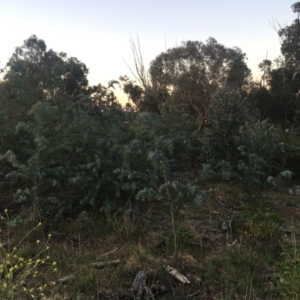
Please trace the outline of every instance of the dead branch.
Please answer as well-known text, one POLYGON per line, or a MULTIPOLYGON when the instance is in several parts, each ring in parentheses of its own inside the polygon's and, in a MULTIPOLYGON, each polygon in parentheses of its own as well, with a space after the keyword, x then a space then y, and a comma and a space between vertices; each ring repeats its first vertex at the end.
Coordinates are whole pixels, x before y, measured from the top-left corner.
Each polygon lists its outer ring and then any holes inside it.
POLYGON ((190 284, 190 281, 185 276, 181 274, 174 268, 168 265, 166 266, 165 267, 166 271, 170 274, 172 275, 181 282, 185 284, 190 284))
POLYGON ((120 262, 119 258, 118 260, 107 261, 103 262, 96 262, 92 263, 92 266, 100 268, 111 265, 115 265, 120 263, 120 262))

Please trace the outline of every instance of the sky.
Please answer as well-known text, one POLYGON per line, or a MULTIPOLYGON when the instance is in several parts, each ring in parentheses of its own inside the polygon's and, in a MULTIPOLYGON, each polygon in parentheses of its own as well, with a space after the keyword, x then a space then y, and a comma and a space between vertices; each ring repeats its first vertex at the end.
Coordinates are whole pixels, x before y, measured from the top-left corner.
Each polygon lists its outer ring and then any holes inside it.
POLYGON ((58 52, 64 52, 86 64, 89 70, 88 80, 91 85, 102 84, 106 86, 109 80, 117 79, 124 74, 133 78, 128 67, 134 68, 133 58, 129 39, 139 37, 144 62, 146 66, 159 54, 169 48, 175 47, 188 40, 205 42, 209 37, 213 37, 220 43, 227 47, 240 47, 248 58, 247 63, 255 78, 259 78, 258 64, 267 57, 272 60, 280 55, 280 44, 278 36, 272 25, 274 21, 284 27, 290 25, 297 15, 292 12, 291 5, 297 1, 282 0, 109 0, 0 0, 0 68, 4 67, 17 46, 21 46, 24 41, 34 34, 45 41, 48 48, 58 52))

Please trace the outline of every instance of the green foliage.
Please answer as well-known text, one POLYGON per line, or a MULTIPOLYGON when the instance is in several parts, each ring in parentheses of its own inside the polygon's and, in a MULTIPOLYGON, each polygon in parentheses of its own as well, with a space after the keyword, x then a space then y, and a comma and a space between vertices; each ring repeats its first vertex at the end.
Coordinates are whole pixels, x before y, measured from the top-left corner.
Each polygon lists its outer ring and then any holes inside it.
POLYGON ((54 215, 59 218, 66 214, 73 214, 84 207, 93 208, 96 214, 108 198, 112 201, 120 196, 119 191, 119 184, 115 181, 116 175, 113 171, 121 164, 123 148, 128 138, 128 128, 125 124, 125 115, 111 91, 100 85, 92 87, 87 87, 87 68, 75 58, 67 58, 66 54, 57 53, 52 50, 47 52, 45 43, 34 36, 24 42, 23 46, 17 49, 8 64, 9 68, 5 75, 5 79, 0 85, 0 109, 1 113, 8 122, 2 122, 0 132, 6 133, 1 136, 3 142, 0 146, 0 164, 2 168, 2 176, 6 178, 0 182, 2 188, 14 193, 17 200, 34 205, 37 217, 48 217, 54 215), (34 99, 33 94, 38 95, 34 99))
MULTIPOLYGON (((187 229, 183 228, 178 228, 177 235, 178 252, 179 251, 183 251, 190 248, 191 246, 192 241, 194 237, 193 236, 187 229)), ((174 237, 172 233, 168 232, 161 234, 162 243, 165 244, 165 249, 171 253, 174 253, 175 249, 174 248, 174 237)))
MULTIPOLYGON (((287 144, 294 148, 295 149, 300 149, 300 138, 295 133, 287 132, 284 131, 280 128, 278 128, 277 131, 279 136, 283 143, 287 144)), ((298 151, 291 157, 287 158, 287 164, 290 169, 292 169, 299 177, 300 171, 300 152, 298 151)))
POLYGON ((292 11, 298 15, 291 25, 281 28, 278 32, 278 34, 282 41, 281 47, 281 51, 287 61, 288 64, 293 65, 297 65, 300 59, 300 56, 298 46, 298 42, 297 38, 299 37, 300 33, 299 8, 299 2, 297 2, 292 5, 292 11))
POLYGON ((300 120, 299 116, 300 108, 299 96, 300 78, 299 68, 300 56, 298 43, 300 34, 299 7, 299 2, 296 2, 292 7, 293 11, 298 15, 291 25, 285 26, 279 26, 277 32, 281 42, 281 50, 282 56, 274 61, 274 63, 268 60, 264 60, 259 66, 263 74, 261 85, 255 92, 257 99, 257 104, 263 116, 270 118, 275 123, 280 124, 283 129, 288 129, 294 132, 298 132, 300 127, 300 120))
POLYGON ((204 135, 203 139, 204 155, 203 159, 207 159, 207 153, 216 158, 231 161, 237 157, 238 153, 237 147, 240 145, 240 126, 244 126, 246 122, 250 122, 253 118, 251 111, 251 104, 248 98, 241 92, 228 89, 220 89, 215 95, 211 104, 211 115, 208 120, 209 127, 204 130, 203 135, 204 135))
POLYGON ((289 169, 297 149, 281 141, 273 125, 265 121, 258 121, 253 99, 242 89, 246 82, 249 71, 245 63, 245 55, 237 48, 231 49, 219 44, 212 38, 205 43, 188 42, 157 57, 151 64, 151 83, 147 91, 140 88, 127 77, 119 78, 126 92, 141 111, 136 111, 129 104, 123 109, 110 89, 120 82, 111 81, 108 88, 101 85, 88 86, 86 66, 75 58, 68 58, 66 54, 48 50, 44 41, 32 35, 11 57, 0 85, 0 187, 25 205, 34 207, 36 218, 62 218, 67 215, 76 214, 83 210, 95 213, 119 211, 129 201, 158 199, 170 204, 172 217, 176 217, 177 212, 182 205, 191 200, 201 201, 203 197, 192 183, 182 183, 181 171, 190 171, 195 165, 204 164, 202 178, 212 177, 252 187, 256 186, 263 187, 267 179, 289 169), (199 133, 199 124, 206 120, 204 130, 199 133), (170 72, 160 66, 169 67, 170 72))
POLYGON ((282 225, 283 221, 282 217, 277 213, 268 208, 253 206, 243 206, 240 208, 239 221, 239 225, 238 223, 239 230, 242 234, 247 236, 254 240, 259 240, 269 242, 275 239, 279 239, 279 227, 282 225))
MULTIPOLYGON (((114 187, 113 175, 114 165, 119 162, 115 157, 119 150, 119 146, 116 137, 120 135, 121 128, 109 127, 96 118, 89 116, 86 108, 89 103, 88 97, 80 97, 76 104, 70 100, 64 99, 70 105, 60 110, 48 103, 39 102, 32 107, 28 114, 31 118, 26 122, 21 122, 17 125, 15 135, 20 137, 25 136, 29 139, 31 146, 30 152, 26 149, 27 155, 20 153, 16 154, 9 149, 1 158, 11 164, 12 169, 6 172, 6 177, 11 179, 11 188, 15 188, 17 198, 22 201, 26 200, 32 203, 38 204, 39 209, 50 211, 55 208, 56 212, 60 214, 73 211, 79 206, 101 207, 101 203, 97 203, 100 188, 102 188, 103 201, 107 192, 114 187)), ((112 110, 111 105, 106 110, 112 110)))
POLYGON ((270 256, 269 249, 267 254, 262 251, 258 252, 256 248, 246 248, 248 249, 234 250, 230 249, 222 255, 217 255, 204 264, 204 274, 205 286, 213 285, 218 287, 220 291, 219 297, 215 297, 218 299, 252 299, 251 294, 255 294, 258 299, 267 299, 269 295, 265 292, 264 279, 261 270, 262 266, 267 262, 267 256, 270 256))
POLYGON ((228 90, 223 90, 216 95, 212 110, 213 114, 209 120, 210 126, 204 132, 201 149, 203 149, 199 158, 204 162, 204 172, 202 172, 202 177, 216 177, 246 186, 256 187, 260 187, 264 186, 268 176, 274 176, 287 168, 292 167, 289 163, 294 156, 297 155, 298 149, 292 145, 282 142, 274 125, 270 124, 267 120, 259 121, 251 113, 251 109, 252 105, 247 97, 240 93, 228 90))
MULTIPOLYGON (((238 48, 227 48, 211 38, 205 43, 188 41, 157 56, 150 65, 150 78, 146 76, 139 49, 133 47, 142 87, 124 75, 119 81, 111 80, 107 86, 88 86, 86 66, 75 58, 48 49, 44 41, 32 36, 16 49, 4 70, 4 80, 0 81, 0 193, 11 196, 25 207, 33 208, 36 219, 52 222, 74 217, 76 230, 83 229, 85 235, 94 235, 97 230, 103 235, 112 232, 119 241, 140 241, 138 260, 142 260, 141 237, 145 236, 146 221, 131 209, 133 202, 158 200, 169 206, 172 231, 162 235, 168 251, 173 253, 174 262, 178 263, 178 250, 187 250, 193 237, 180 223, 181 212, 192 202, 201 203, 207 196, 199 189, 204 180, 222 180, 249 188, 264 188, 267 182, 274 188, 295 178, 299 172, 299 140, 296 135, 299 124, 299 70, 297 49, 292 49, 299 36, 297 19, 292 25, 281 29, 283 59, 273 63, 266 60, 259 66, 264 73, 261 83, 245 89, 250 73, 245 62, 245 54, 238 48), (117 83, 135 105, 120 106, 112 90, 117 83), (290 128, 290 133, 285 132, 286 127, 290 128)), ((216 269, 221 278, 217 280, 225 296, 245 294, 253 285, 261 287, 262 279, 256 267, 261 266, 274 254, 271 245, 278 245, 279 231, 282 220, 276 212, 263 207, 243 206, 233 222, 239 233, 251 239, 251 245, 270 245, 261 258, 257 249, 247 248, 241 243, 236 250, 226 248, 226 255, 211 260, 205 268, 205 283, 215 280, 216 269), (245 269, 251 269, 244 279, 245 269)), ((13 285, 5 279, 16 279, 15 284, 21 289, 22 272, 40 266, 40 256, 45 249, 41 246, 32 260, 22 264, 16 249, 10 250, 2 243, 0 249, 3 290, 13 285)), ((298 259, 292 258, 279 263, 274 281, 281 297, 296 297, 299 293, 295 283, 299 280, 298 259)), ((123 264, 111 270, 111 278, 118 282, 131 280, 137 271, 123 264)), ((97 272, 93 271, 76 284, 75 293, 91 287, 97 272)), ((66 266, 70 258, 65 256, 61 263, 66 266)), ((292 7, 299 14, 299 2, 292 7)), ((9 225, 16 225, 21 216, 9 225)))
POLYGON ((245 62, 245 54, 237 47, 231 48, 227 48, 223 45, 219 44, 214 38, 209 38, 206 43, 195 41, 188 41, 177 47, 169 49, 155 58, 151 63, 150 70, 150 75, 153 87, 159 93, 167 94, 167 97, 163 98, 166 105, 187 105, 191 113, 197 121, 198 126, 198 130, 201 130, 205 119, 210 112, 209 107, 213 98, 214 93, 220 88, 228 86, 232 89, 239 89, 245 84, 250 72, 245 62))
POLYGON ((178 258, 178 223, 179 209, 187 203, 192 201, 199 202, 203 200, 202 195, 198 192, 194 186, 191 186, 182 184, 176 180, 170 181, 170 175, 169 170, 170 170, 168 162, 167 157, 159 153, 153 152, 148 153, 148 159, 152 165, 154 170, 153 174, 156 174, 155 179, 159 179, 161 180, 156 180, 156 184, 152 187, 146 187, 138 192, 135 197, 139 200, 149 200, 156 199, 162 201, 170 206, 170 211, 172 227, 172 231, 174 240, 174 261, 177 262, 178 258), (159 177, 160 174, 162 178, 159 177))
POLYGON ((300 261, 299 257, 294 259, 287 259, 282 262, 277 264, 277 271, 274 275, 275 284, 277 289, 278 293, 282 299, 300 299, 299 279, 300 281, 300 261))
MULTIPOLYGON (((66 214, 75 214, 83 209, 92 209, 96 213, 102 210, 110 211, 117 208, 145 187, 157 187, 159 182, 163 177, 158 166, 154 162, 154 155, 161 155, 166 162, 176 159, 187 160, 192 148, 191 144, 196 138, 189 133, 195 127, 187 113, 182 113, 175 107, 162 111, 160 116, 149 113, 134 113, 128 105, 126 110, 122 109, 111 92, 103 86, 86 87, 84 82, 76 93, 69 93, 64 89, 58 89, 54 71, 45 80, 39 72, 35 74, 50 84, 49 88, 37 91, 41 97, 35 102, 24 102, 21 106, 24 116, 14 115, 9 127, 6 122, 1 123, 4 143, 0 147, 0 163, 3 167, 2 174, 6 179, 1 182, 2 187, 14 192, 16 200, 34 205, 37 218, 55 216, 60 219, 66 214)), ((40 67, 39 62, 47 55, 43 42, 32 36, 12 58, 15 64, 29 64, 32 69, 40 67)), ((59 68, 66 70, 70 62, 64 53, 63 59, 59 59, 57 54, 51 50, 56 65, 42 65, 41 68, 59 68)), ((10 110, 6 110, 6 102, 9 97, 9 91, 0 100, 1 113, 9 119, 9 114, 13 112, 14 106, 10 110)), ((13 67, 6 75, 6 80, 1 87, 5 90, 14 87, 13 67)), ((17 78, 20 84, 29 87, 27 73, 17 78)), ((40 89, 37 84, 29 89, 40 89)), ((68 83, 60 82, 60 86, 68 83)), ((11 101, 15 106, 19 103, 11 101)), ((30 95, 25 94, 29 100, 30 95)))
POLYGON ((296 237, 296 228, 292 222, 291 231, 289 242, 289 244, 281 244, 283 250, 281 254, 281 258, 279 262, 277 260, 276 266, 276 270, 273 276, 274 284, 277 292, 281 298, 288 299, 300 299, 300 291, 298 282, 300 278, 300 263, 298 251, 298 245, 296 237))
POLYGON ((146 200, 157 199, 164 202, 168 204, 172 204, 175 211, 178 211, 180 207, 186 203, 191 200, 198 200, 202 199, 194 186, 188 186, 181 183, 175 180, 171 181, 170 179, 169 166, 167 158, 163 155, 159 153, 154 152, 150 152, 147 157, 148 161, 152 164, 153 168, 154 179, 156 179, 153 187, 149 188, 147 187, 139 191, 136 196, 138 200, 146 200))
POLYGON ((242 158, 237 166, 242 173, 243 183, 251 185, 262 186, 265 182, 268 175, 271 176, 276 175, 290 167, 294 168, 287 162, 298 153, 298 149, 297 148, 281 141, 274 126, 265 121, 260 122, 256 122, 253 124, 246 124, 240 128, 242 144, 238 149, 242 156, 242 158))
POLYGON ((21 295, 23 300, 26 297, 42 297, 57 283, 53 282, 47 282, 45 279, 46 274, 50 272, 56 272, 56 263, 55 261, 51 263, 50 256, 46 254, 49 248, 48 243, 51 236, 49 235, 48 240, 41 245, 40 240, 36 240, 36 244, 34 245, 35 251, 34 255, 30 256, 24 256, 24 252, 22 255, 22 249, 28 237, 42 225, 40 223, 32 229, 28 231, 26 235, 16 242, 10 238, 10 223, 7 210, 6 211, 6 219, 3 228, 0 228, 0 231, 6 232, 7 238, 0 243, 0 293, 1 299, 18 299, 21 295), (40 276, 40 270, 42 266, 44 269, 43 274, 40 276))
POLYGON ((157 191, 162 182, 169 181, 173 181, 176 177, 176 172, 174 169, 173 162, 184 162, 189 159, 194 148, 193 143, 197 143, 197 137, 193 135, 190 131, 193 126, 188 115, 180 114, 175 107, 171 110, 162 110, 160 115, 143 112, 137 114, 134 120, 130 125, 130 139, 129 143, 124 145, 123 149, 121 166, 113 171, 118 175, 118 179, 120 183, 120 190, 126 190, 134 195, 139 192, 143 197, 148 199, 161 197, 152 191, 157 191))

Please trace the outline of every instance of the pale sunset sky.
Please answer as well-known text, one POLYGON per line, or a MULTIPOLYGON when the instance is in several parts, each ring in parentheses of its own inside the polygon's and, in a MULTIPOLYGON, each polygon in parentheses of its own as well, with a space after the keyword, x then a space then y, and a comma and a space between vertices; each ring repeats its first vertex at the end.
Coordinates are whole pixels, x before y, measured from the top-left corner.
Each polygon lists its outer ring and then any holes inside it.
POLYGON ((116 79, 122 75, 132 76, 124 61, 133 68, 133 57, 129 43, 130 37, 139 37, 143 56, 146 66, 159 54, 169 48, 179 45, 182 41, 193 40, 205 42, 210 36, 227 47, 238 46, 247 55, 249 67, 256 78, 259 76, 258 65, 265 58, 273 60, 280 54, 280 45, 278 36, 271 24, 273 20, 283 26, 290 25, 297 15, 292 12, 291 5, 298 1, 283 0, 112 0, 0 0, 0 68, 4 67, 16 47, 22 45, 23 41, 33 34, 44 40, 48 48, 58 52, 66 52, 69 56, 74 56, 87 65, 89 72, 88 78, 91 85, 100 83, 106 86, 109 80, 116 79))

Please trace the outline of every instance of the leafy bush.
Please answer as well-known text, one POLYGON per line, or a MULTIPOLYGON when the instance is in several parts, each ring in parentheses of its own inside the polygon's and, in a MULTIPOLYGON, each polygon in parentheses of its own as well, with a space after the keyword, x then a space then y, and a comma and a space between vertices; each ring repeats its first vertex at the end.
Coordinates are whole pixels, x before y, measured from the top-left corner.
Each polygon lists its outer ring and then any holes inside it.
MULTIPOLYGON (((240 146, 240 133, 239 128, 253 119, 250 109, 251 108, 251 104, 245 95, 238 91, 226 89, 220 89, 214 96, 210 109, 212 114, 208 117, 207 126, 203 133, 203 151, 204 156, 202 159, 207 163, 207 154, 210 153, 211 160, 217 162, 222 160, 231 161, 229 162, 236 161, 238 154, 238 146, 240 146)), ((202 153, 201 151, 200 156, 201 157, 202 153)))
POLYGON ((170 170, 167 158, 163 155, 155 152, 149 152, 148 159, 153 166, 154 170, 153 173, 157 175, 155 185, 152 187, 147 186, 141 190, 135 195, 138 200, 149 200, 156 199, 162 201, 170 206, 170 211, 172 227, 172 231, 174 240, 174 260, 177 261, 178 257, 178 221, 179 209, 189 202, 199 202, 203 200, 202 194, 193 186, 185 185, 181 183, 176 180, 170 180, 170 170))
MULTIPOLYGON (((96 209, 100 207, 106 196, 111 196, 111 192, 114 188, 113 171, 117 164, 123 132, 121 125, 112 126, 105 124, 105 120, 100 120, 88 114, 88 109, 91 101, 86 97, 80 97, 75 103, 65 99, 68 105, 61 109, 56 108, 51 101, 45 103, 39 102, 32 107, 29 112, 30 119, 26 122, 20 122, 17 126, 15 135, 21 140, 24 136, 29 139, 30 145, 25 150, 27 155, 16 154, 10 150, 1 155, 1 159, 9 163, 5 176, 10 179, 11 188, 17 191, 15 195, 19 201, 34 203, 37 209, 44 212, 53 210, 54 214, 72 213, 76 211, 76 207, 83 206, 89 206, 96 209), (103 199, 98 199, 100 188, 102 192, 103 199)), ((113 105, 104 107, 108 112, 114 109, 113 105)))
MULTIPOLYGON (((277 131, 280 138, 284 143, 289 145, 297 149, 300 149, 300 137, 293 133, 288 132, 284 132, 281 128, 277 128, 277 131)), ((289 168, 293 170, 293 172, 299 176, 300 174, 300 151, 297 152, 299 153, 295 153, 292 157, 287 158, 287 164, 289 168)))
MULTIPOLYGON (((290 163, 298 149, 282 142, 273 126, 266 121, 257 121, 257 115, 252 102, 245 91, 239 90, 236 86, 217 88, 210 95, 205 107, 208 117, 203 131, 197 131, 202 113, 196 109, 191 107, 193 97, 184 93, 185 86, 180 87, 181 92, 176 96, 178 101, 161 102, 155 109, 139 112, 129 105, 124 108, 118 103, 112 91, 102 85, 88 86, 86 66, 74 58, 68 58, 66 54, 47 50, 44 42, 33 35, 19 47, 10 59, 4 79, 0 84, 0 187, 7 193, 13 194, 17 200, 34 208, 36 218, 62 218, 66 215, 75 215, 84 210, 96 213, 118 209, 128 202, 138 199, 155 197, 174 204, 178 200, 196 197, 197 192, 195 187, 181 183, 181 171, 186 171, 199 164, 205 164, 201 178, 212 177, 252 187, 257 186, 262 187, 270 176, 275 176, 284 170, 289 170, 290 163), (181 95, 186 100, 180 101, 181 95)), ((159 100, 153 94, 148 100, 147 105, 159 100)), ((115 81, 111 81, 108 87, 113 87, 115 81)))
POLYGON ((205 162, 202 177, 215 177, 252 187, 263 187, 268 177, 276 175, 282 171, 287 169, 289 160, 297 154, 298 149, 292 145, 284 143, 280 138, 275 127, 266 120, 262 121, 256 120, 251 113, 251 105, 245 96, 240 93, 225 90, 218 93, 215 97, 213 104, 211 120, 209 120, 210 126, 204 133, 202 141, 204 151, 199 158, 205 162), (206 153, 210 153, 208 157, 206 153))

